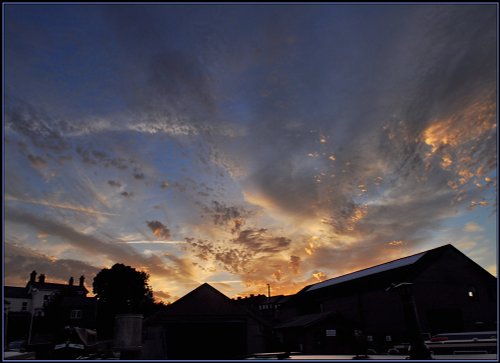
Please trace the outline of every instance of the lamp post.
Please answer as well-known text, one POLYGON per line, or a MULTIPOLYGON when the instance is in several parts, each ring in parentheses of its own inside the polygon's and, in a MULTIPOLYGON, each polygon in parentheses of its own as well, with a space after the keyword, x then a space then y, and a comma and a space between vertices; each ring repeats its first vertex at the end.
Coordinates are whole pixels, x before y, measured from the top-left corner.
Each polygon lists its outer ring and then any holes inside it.
POLYGON ((28 336, 28 340, 27 344, 30 345, 31 343, 32 333, 34 317, 34 298, 33 293, 38 291, 38 289, 34 288, 32 289, 31 310, 31 315, 29 331, 28 336))
POLYGON ((385 291, 394 291, 398 293, 402 302, 405 320, 410 337, 411 349, 409 359, 433 359, 423 340, 413 293, 412 288, 413 283, 403 282, 398 284, 391 284, 385 291))

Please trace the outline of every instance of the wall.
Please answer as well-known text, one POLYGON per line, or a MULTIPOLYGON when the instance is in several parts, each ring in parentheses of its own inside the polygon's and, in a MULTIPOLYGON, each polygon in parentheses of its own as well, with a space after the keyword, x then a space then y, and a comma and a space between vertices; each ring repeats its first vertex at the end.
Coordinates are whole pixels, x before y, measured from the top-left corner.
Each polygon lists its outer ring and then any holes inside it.
POLYGON ((25 298, 9 298, 5 297, 4 300, 10 302, 9 309, 9 311, 14 312, 19 312, 23 311, 22 306, 23 302, 27 302, 27 310, 25 311, 31 311, 31 299, 25 298))

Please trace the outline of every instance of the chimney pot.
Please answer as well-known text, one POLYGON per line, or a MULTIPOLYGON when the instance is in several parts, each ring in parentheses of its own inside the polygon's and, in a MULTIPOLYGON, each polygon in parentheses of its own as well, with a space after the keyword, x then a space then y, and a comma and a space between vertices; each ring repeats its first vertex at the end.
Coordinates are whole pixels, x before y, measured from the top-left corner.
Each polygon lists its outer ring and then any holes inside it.
POLYGON ((36 277, 37 273, 35 270, 33 270, 30 275, 30 282, 34 282, 36 281, 36 277))
POLYGON ((74 282, 74 278, 72 277, 70 277, 69 281, 69 285, 72 286, 73 286, 74 282))
POLYGON ((39 279, 39 283, 43 283, 41 284, 45 283, 45 276, 44 274, 40 274, 39 279))
POLYGON ((83 275, 79 278, 79 286, 82 287, 84 286, 84 282, 85 278, 83 275))

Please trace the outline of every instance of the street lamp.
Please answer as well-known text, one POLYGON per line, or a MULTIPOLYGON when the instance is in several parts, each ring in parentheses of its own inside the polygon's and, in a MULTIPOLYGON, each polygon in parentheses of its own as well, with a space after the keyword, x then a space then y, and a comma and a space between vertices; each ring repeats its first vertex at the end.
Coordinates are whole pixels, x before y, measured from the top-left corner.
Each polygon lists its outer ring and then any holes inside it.
POLYGON ((423 340, 413 293, 412 289, 413 283, 404 282, 397 284, 391 284, 385 291, 394 291, 398 293, 402 302, 405 320, 410 337, 411 348, 410 349, 410 359, 433 359, 423 340))
POLYGON ((28 340, 27 344, 30 345, 31 343, 32 333, 34 317, 34 299, 33 292, 37 292, 39 290, 35 288, 32 289, 31 310, 31 314, 30 325, 29 329, 28 340))

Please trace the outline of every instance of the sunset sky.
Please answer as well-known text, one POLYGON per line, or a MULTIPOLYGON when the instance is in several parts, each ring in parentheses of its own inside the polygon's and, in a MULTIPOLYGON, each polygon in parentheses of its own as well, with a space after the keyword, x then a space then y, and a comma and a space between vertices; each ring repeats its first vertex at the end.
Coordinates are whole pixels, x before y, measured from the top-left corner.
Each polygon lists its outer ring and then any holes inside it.
POLYGON ((148 272, 156 298, 171 302, 206 281, 230 297, 252 293, 267 293, 268 282, 274 295, 294 293, 306 285, 450 243, 493 274, 497 275, 497 36, 497 5, 450 5, 234 4, 74 5, 4 4, 4 285, 24 286, 32 270, 45 274, 49 282, 62 282, 85 275, 89 291, 96 272, 120 262, 148 272))

